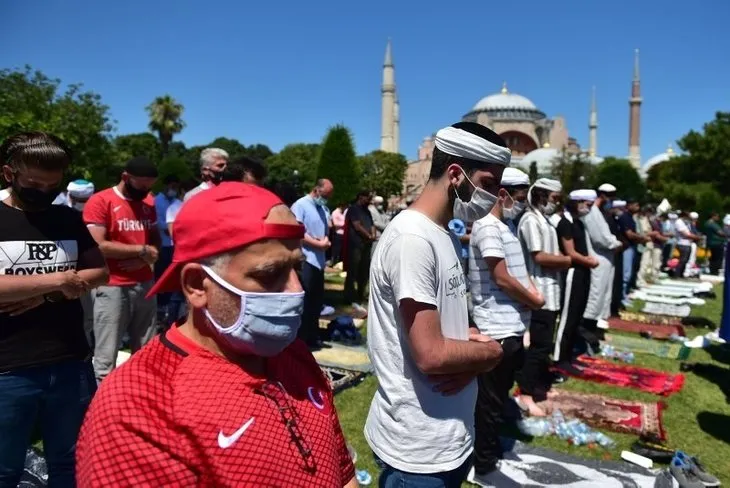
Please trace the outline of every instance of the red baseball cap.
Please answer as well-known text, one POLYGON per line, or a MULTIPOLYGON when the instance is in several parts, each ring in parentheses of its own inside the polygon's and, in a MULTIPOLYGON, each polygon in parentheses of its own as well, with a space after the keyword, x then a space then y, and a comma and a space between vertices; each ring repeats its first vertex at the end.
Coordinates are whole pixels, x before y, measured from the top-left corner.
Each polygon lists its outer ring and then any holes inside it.
POLYGON ((171 264, 148 292, 147 298, 155 294, 181 290, 180 271, 184 264, 197 261, 265 239, 301 239, 304 235, 303 225, 275 224, 268 224, 264 222, 271 209, 283 203, 276 195, 256 185, 236 182, 226 182, 201 192, 184 203, 173 224, 174 253, 171 264))

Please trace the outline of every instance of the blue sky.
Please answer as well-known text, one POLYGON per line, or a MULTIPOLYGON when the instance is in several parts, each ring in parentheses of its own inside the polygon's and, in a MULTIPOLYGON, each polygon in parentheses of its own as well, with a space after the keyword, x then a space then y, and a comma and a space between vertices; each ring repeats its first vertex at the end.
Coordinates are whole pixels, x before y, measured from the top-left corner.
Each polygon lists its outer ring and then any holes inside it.
POLYGON ((319 142, 330 124, 343 123, 352 129, 359 154, 379 147, 381 70, 387 37, 392 37, 401 110, 401 151, 412 159, 423 137, 460 119, 481 97, 499 91, 505 79, 511 91, 528 97, 549 116, 564 115, 571 135, 587 148, 591 85, 598 87, 599 155, 626 156, 628 140, 628 108, 634 48, 640 48, 643 104, 641 127, 642 161, 659 152, 692 128, 698 129, 720 109, 730 110, 730 1, 708 0, 691 3, 676 0, 556 1, 365 1, 235 1, 231 0, 99 2, 95 0, 39 1, 8 0, 0 2, 0 68, 30 65, 66 82, 79 82, 102 95, 118 125, 117 133, 146 131, 145 107, 155 96, 170 93, 185 105, 186 130, 179 136, 187 145, 203 144, 218 136, 234 137, 246 144, 264 143, 277 151, 290 142, 319 142))

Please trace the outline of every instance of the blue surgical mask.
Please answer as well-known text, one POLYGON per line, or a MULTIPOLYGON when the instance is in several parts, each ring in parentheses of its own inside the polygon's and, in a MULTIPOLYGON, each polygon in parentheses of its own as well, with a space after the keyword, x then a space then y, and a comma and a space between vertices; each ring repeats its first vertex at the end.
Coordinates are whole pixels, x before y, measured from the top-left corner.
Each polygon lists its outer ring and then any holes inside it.
POLYGON ((271 357, 280 353, 295 340, 300 327, 304 300, 304 292, 296 293, 256 293, 243 291, 230 284, 213 271, 210 267, 203 265, 203 269, 217 284, 240 297, 240 312, 237 320, 232 325, 222 325, 215 321, 207 309, 202 310, 218 335, 233 351, 240 354, 248 354, 265 357, 271 357))

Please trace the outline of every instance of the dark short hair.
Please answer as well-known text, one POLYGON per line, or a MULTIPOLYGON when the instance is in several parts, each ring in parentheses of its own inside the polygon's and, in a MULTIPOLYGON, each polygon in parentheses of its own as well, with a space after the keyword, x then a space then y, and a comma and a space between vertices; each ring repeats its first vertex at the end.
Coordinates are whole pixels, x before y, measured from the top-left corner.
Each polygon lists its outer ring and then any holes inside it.
POLYGON ((6 139, 0 147, 1 164, 7 164, 15 170, 27 167, 33 167, 48 171, 64 171, 69 167, 72 158, 70 150, 63 140, 56 136, 48 133, 35 131, 18 133, 6 139))
POLYGON ((148 177, 155 178, 159 175, 157 169, 154 163, 144 156, 137 156, 126 162, 124 171, 133 176, 138 177, 148 177))
MULTIPOLYGON (((441 178, 451 164, 458 164, 469 174, 480 168, 484 168, 487 163, 483 162, 455 156, 445 153, 434 146, 432 157, 432 161, 429 179, 434 180, 441 178)), ((457 122, 450 127, 461 129, 476 135, 492 143, 502 147, 508 147, 504 139, 495 132, 483 125, 473 122, 457 122)))
POLYGON ((258 181, 263 181, 267 176, 268 172, 263 162, 257 158, 246 156, 244 156, 228 162, 222 176, 222 181, 234 181, 239 182, 243 181, 245 174, 249 173, 258 181))
POLYGON ((163 183, 166 185, 174 183, 180 183, 180 179, 177 175, 171 174, 169 175, 168 175, 164 178, 163 183))
POLYGON ((358 198, 358 199, 362 197, 368 197, 371 195, 371 191, 369 190, 361 190, 357 193, 356 198, 358 198))

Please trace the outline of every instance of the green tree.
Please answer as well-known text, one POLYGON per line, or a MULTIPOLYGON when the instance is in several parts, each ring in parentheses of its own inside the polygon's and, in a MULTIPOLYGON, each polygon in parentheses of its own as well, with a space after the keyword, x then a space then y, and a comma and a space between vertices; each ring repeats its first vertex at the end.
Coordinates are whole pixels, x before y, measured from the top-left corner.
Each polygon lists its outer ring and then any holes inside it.
POLYGON ((594 168, 590 161, 582 155, 571 155, 561 151, 558 156, 553 159, 551 173, 552 177, 560 181, 564 192, 569 192, 575 189, 583 188, 589 185, 594 168))
POLYGON ((537 163, 538 162, 534 161, 530 163, 529 170, 529 179, 531 183, 534 183, 538 178, 538 172, 537 163))
POLYGON ((0 140, 22 131, 43 131, 51 133, 63 139, 72 150, 73 159, 69 174, 69 178, 84 178, 92 180, 98 187, 102 188, 112 183, 118 176, 116 168, 109 167, 116 159, 109 136, 114 128, 110 115, 108 106, 102 103, 101 97, 93 92, 84 90, 81 84, 69 84, 63 92, 60 88, 61 80, 49 78, 41 72, 27 66, 22 70, 0 69, 0 140))
POLYGON ((387 199, 388 197, 401 194, 403 190, 403 183, 407 166, 407 160, 402 154, 392 153, 377 150, 358 157, 361 174, 361 181, 367 182, 368 186, 378 194, 387 199))
POLYGON ((349 129, 342 125, 337 125, 329 129, 324 139, 319 157, 317 172, 317 178, 326 178, 332 181, 334 188, 334 193, 330 200, 335 204, 352 201, 360 189, 360 170, 351 135, 349 129))
POLYGON ((159 165, 161 160, 160 156, 161 154, 160 143, 156 137, 150 133, 146 132, 144 133, 121 135, 114 138, 113 143, 117 154, 117 158, 120 162, 124 162, 134 157, 141 156, 145 156, 154 162, 159 165))
POLYGON ((161 146, 161 153, 163 157, 167 155, 169 146, 175 134, 180 133, 185 126, 182 116, 184 109, 183 105, 169 95, 165 95, 160 97, 156 97, 154 101, 146 107, 150 119, 148 125, 150 130, 158 134, 161 146))
POLYGON ((181 182, 192 182, 196 175, 189 166, 187 162, 184 158, 177 156, 169 156, 161 161, 158 168, 159 176, 154 189, 158 191, 162 188, 164 179, 168 176, 173 175, 178 177, 181 182))
POLYGON ((644 203, 647 199, 647 189, 638 172, 628 160, 611 157, 606 157, 603 162, 596 166, 595 170, 589 179, 589 183, 592 188, 596 188, 602 184, 607 183, 611 183, 617 187, 617 194, 623 198, 636 199, 644 203))
POLYGON ((271 184, 282 183, 288 183, 294 185, 298 184, 305 188, 312 188, 316 182, 317 176, 317 167, 320 148, 320 144, 310 144, 297 143, 287 145, 278 153, 273 155, 266 160, 266 164, 269 174, 268 179, 271 184))

